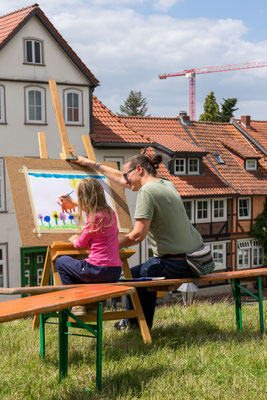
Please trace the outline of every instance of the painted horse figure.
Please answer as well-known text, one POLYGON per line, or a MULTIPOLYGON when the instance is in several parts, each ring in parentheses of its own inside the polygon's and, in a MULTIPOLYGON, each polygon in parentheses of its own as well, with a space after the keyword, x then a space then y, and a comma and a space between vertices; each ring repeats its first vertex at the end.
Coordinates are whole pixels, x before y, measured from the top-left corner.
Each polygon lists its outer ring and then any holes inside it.
POLYGON ((65 201, 63 201, 59 203, 58 203, 61 207, 62 213, 71 213, 75 211, 76 207, 76 206, 69 202, 64 200, 65 201))

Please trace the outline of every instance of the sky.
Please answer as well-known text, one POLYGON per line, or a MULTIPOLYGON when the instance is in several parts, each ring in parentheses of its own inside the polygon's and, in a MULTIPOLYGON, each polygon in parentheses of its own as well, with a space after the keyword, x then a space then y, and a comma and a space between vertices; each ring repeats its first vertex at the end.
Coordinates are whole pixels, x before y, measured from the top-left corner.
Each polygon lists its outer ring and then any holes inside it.
MULTIPOLYGON (((162 117, 176 117, 180 111, 189 111, 189 81, 183 76, 159 80, 159 74, 179 72, 185 69, 262 61, 267 61, 267 0, 226 0, 222 1, 206 0, 49 0, 39 0, 39 6, 69 44, 100 82, 94 93, 112 112, 119 113, 121 104, 125 101, 131 90, 141 91, 148 104, 148 115, 162 117)), ((234 115, 237 119, 242 115, 250 115, 253 120, 267 120, 267 68, 261 68, 196 75, 196 120, 202 112, 205 97, 213 90, 219 105, 227 98, 238 98, 237 109, 234 115)), ((35 3, 24 0, 0 0, 0 16, 35 3)))

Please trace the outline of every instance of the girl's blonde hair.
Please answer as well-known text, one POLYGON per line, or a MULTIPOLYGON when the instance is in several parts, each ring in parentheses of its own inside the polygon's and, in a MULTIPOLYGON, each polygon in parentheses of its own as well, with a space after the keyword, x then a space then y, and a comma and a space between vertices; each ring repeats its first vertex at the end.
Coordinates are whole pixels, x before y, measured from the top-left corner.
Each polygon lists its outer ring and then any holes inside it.
POLYGON ((82 219, 82 212, 83 210, 86 214, 88 218, 89 214, 92 218, 92 231, 96 232, 102 228, 104 222, 104 218, 103 211, 107 211, 110 217, 110 223, 104 227, 110 227, 113 223, 113 216, 111 212, 111 209, 107 203, 102 185, 100 183, 97 179, 88 177, 81 180, 78 185, 77 188, 78 203, 80 222, 82 219), (97 213, 100 213, 100 219, 96 228, 94 225, 97 213))

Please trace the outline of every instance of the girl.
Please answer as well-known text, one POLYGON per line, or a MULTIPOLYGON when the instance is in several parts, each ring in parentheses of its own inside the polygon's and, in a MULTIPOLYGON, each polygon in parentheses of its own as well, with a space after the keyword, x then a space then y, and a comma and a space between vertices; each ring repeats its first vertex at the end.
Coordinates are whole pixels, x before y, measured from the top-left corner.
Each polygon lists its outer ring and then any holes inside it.
MULTIPOLYGON (((82 231, 81 235, 73 235, 69 239, 73 244, 75 249, 88 247, 90 252, 88 257, 84 260, 80 260, 67 256, 62 256, 57 259, 56 266, 60 276, 62 284, 66 285, 84 283, 109 283, 118 281, 121 273, 121 267, 122 263, 119 257, 119 251, 118 230, 116 216, 113 210, 107 204, 103 188, 97 179, 91 178, 84 178, 79 183, 77 189, 78 203, 69 196, 61 196, 60 201, 67 200, 74 205, 78 206, 80 219, 81 220, 83 210, 86 214, 87 220, 85 226, 82 231)), ((72 312, 76 315, 86 315, 86 310, 84 306, 73 307, 72 312)))

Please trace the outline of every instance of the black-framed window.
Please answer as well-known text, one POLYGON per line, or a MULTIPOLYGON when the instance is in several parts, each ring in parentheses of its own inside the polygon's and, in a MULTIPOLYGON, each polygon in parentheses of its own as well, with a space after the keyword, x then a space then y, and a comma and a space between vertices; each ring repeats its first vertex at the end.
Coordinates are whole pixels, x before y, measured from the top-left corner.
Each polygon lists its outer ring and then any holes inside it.
POLYGON ((25 52, 25 63, 32 64, 38 64, 42 65, 43 63, 43 42, 39 40, 33 39, 26 39, 24 40, 25 52))

